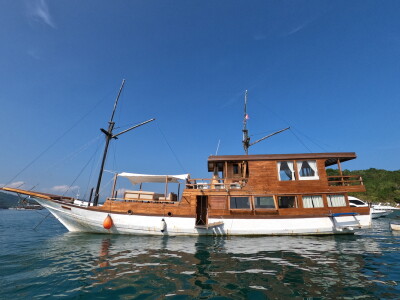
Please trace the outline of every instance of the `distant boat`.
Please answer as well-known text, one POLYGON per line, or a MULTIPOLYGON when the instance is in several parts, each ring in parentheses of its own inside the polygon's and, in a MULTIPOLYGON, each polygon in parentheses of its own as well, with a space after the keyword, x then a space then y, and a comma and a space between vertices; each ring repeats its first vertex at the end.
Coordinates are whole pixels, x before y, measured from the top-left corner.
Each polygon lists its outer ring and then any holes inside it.
MULTIPOLYGON (((351 207, 370 207, 370 205, 362 200, 358 198, 351 196, 349 196, 348 198, 351 207)), ((376 209, 373 207, 371 207, 371 211, 372 219, 374 219, 382 217, 389 215, 392 211, 390 210, 376 209)))
POLYGON ((400 211, 400 207, 398 205, 396 206, 392 206, 388 204, 383 204, 379 203, 379 204, 372 205, 372 207, 375 211, 382 212, 386 212, 385 216, 391 215, 392 216, 395 211, 397 215, 400 211))
POLYGON ((3 209, 26 210, 25 209, 33 210, 31 209, 42 209, 44 208, 35 201, 35 200, 30 197, 25 196, 23 197, 8 193, 0 192, 0 208, 3 209))
POLYGON ((400 223, 396 222, 395 224, 395 222, 391 222, 390 225, 391 229, 395 231, 400 231, 400 223))
POLYGON ((44 207, 39 204, 33 199, 32 199, 30 195, 27 196, 27 197, 19 197, 19 200, 17 206, 10 207, 9 209, 14 210, 40 210, 44 207))
POLYGON ((395 210, 400 210, 400 207, 398 203, 396 206, 393 206, 387 203, 386 204, 378 203, 380 204, 376 204, 372 205, 372 207, 384 209, 395 210))
POLYGON ((251 143, 246 124, 248 118, 246 110, 247 96, 246 90, 243 126, 243 143, 245 155, 209 156, 207 163, 208 170, 211 174, 209 178, 193 179, 188 174, 174 175, 153 175, 121 172, 115 175, 111 193, 103 205, 99 205, 99 192, 109 144, 111 140, 130 130, 154 120, 149 120, 119 133, 114 133, 114 114, 123 85, 124 80, 115 102, 108 129, 101 129, 106 138, 105 147, 94 197, 92 202, 92 192, 87 202, 74 198, 5 187, 1 189, 8 191, 35 197, 39 203, 50 211, 69 231, 114 234, 157 235, 161 236, 194 235, 302 235, 351 234, 357 230, 371 226, 371 211, 369 207, 351 207, 348 198, 348 193, 366 191, 361 176, 344 176, 341 169, 341 163, 357 158, 354 152, 291 154, 250 155, 247 148, 279 132, 277 132, 251 143), (123 195, 117 196, 117 179, 129 180, 136 188, 124 191, 123 195), (164 193, 142 189, 144 183, 161 183, 164 187, 164 193), (326 168, 337 164, 340 174, 336 176, 327 176, 326 168), (177 185, 177 192, 172 192, 171 185, 177 185))

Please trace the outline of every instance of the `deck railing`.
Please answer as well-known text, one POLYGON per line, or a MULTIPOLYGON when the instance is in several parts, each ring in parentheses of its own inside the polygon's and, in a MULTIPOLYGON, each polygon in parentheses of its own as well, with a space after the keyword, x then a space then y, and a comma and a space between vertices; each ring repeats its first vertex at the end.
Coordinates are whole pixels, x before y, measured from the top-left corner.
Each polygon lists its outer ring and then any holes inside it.
POLYGON ((328 176, 328 184, 331 186, 350 186, 363 185, 363 181, 361 176, 355 175, 347 175, 345 176, 328 176))
POLYGON ((201 178, 197 179, 188 179, 186 184, 186 188, 189 189, 225 189, 223 190, 230 189, 239 189, 243 188, 246 184, 247 180, 246 178, 220 178, 216 179, 204 178, 201 178))

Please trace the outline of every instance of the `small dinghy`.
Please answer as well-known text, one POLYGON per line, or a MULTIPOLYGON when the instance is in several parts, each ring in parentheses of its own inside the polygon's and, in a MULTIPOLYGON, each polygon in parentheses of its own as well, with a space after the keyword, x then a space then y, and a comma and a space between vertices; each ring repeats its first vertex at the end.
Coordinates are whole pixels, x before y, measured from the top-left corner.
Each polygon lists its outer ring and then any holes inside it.
POLYGON ((391 230, 400 231, 400 222, 391 222, 390 225, 391 230))

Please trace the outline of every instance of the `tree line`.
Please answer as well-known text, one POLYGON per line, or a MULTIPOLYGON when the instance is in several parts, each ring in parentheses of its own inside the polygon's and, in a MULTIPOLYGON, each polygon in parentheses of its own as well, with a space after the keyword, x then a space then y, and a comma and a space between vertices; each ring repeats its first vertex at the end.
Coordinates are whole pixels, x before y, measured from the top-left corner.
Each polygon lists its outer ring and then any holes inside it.
MULTIPOLYGON (((400 170, 395 171, 391 171, 380 169, 371 168, 366 170, 353 170, 355 171, 345 170, 343 171, 343 175, 357 175, 361 176, 365 186, 366 186, 366 192, 362 193, 351 193, 352 196, 359 198, 365 201, 378 203, 383 202, 400 203, 400 170)), ((327 169, 327 176, 334 176, 339 175, 339 171, 336 169, 327 169)))

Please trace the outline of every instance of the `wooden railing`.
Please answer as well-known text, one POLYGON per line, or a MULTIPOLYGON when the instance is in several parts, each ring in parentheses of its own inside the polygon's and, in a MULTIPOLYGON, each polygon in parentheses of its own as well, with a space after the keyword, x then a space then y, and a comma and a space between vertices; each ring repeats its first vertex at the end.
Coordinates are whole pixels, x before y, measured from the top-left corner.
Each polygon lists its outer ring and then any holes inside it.
POLYGON ((225 189, 223 190, 230 189, 239 189, 243 188, 246 184, 247 180, 246 178, 223 178, 216 179, 204 178, 201 178, 197 179, 188 179, 186 184, 186 188, 189 189, 225 189))
POLYGON ((328 184, 331 186, 348 186, 363 185, 363 181, 361 176, 355 175, 348 175, 346 176, 328 176, 328 184))

